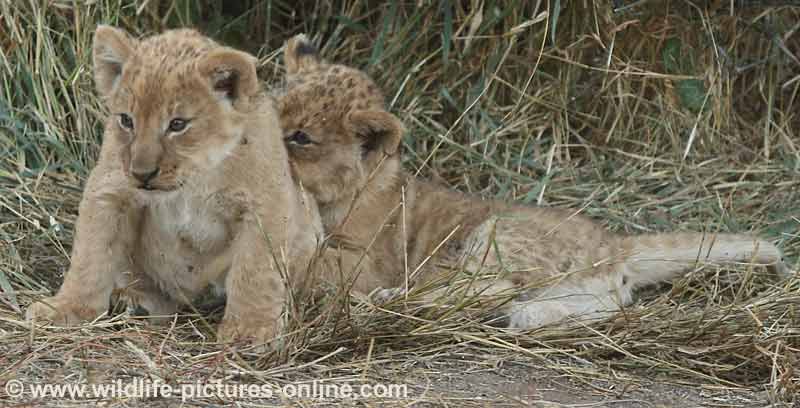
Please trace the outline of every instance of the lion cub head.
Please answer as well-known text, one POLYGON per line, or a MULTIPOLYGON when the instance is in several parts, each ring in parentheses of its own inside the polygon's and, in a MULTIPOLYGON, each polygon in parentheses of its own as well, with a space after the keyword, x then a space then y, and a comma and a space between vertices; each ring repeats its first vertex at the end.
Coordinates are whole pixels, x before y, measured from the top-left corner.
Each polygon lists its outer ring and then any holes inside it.
POLYGON ((186 29, 174 30, 139 40, 132 38, 123 30, 107 26, 99 26, 95 33, 93 49, 94 73, 97 90, 111 113, 106 129, 106 137, 115 138, 121 148, 119 156, 123 170, 135 187, 148 190, 174 191, 197 174, 213 168, 239 143, 242 136, 241 120, 254 105, 251 100, 261 89, 256 75, 255 58, 245 53, 219 45, 196 31, 186 29))
POLYGON ((399 172, 398 150, 404 131, 402 123, 384 108, 384 98, 380 90, 365 73, 347 66, 326 63, 321 60, 317 51, 302 34, 287 41, 285 53, 287 72, 286 87, 279 97, 277 106, 293 172, 304 188, 312 194, 320 205, 333 205, 352 198, 369 183, 371 187, 377 187, 393 179, 399 172))

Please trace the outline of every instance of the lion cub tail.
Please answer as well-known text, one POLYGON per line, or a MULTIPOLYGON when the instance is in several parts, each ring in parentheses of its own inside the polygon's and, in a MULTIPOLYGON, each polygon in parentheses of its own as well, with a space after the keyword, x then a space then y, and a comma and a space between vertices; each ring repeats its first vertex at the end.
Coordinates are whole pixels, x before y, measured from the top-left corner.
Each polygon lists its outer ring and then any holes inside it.
POLYGON ((781 250, 768 241, 745 235, 731 234, 670 233, 668 234, 655 234, 637 235, 625 237, 622 242, 627 256, 625 263, 627 271, 626 276, 632 285, 636 287, 671 279, 681 274, 697 262, 722 263, 753 263, 773 266, 782 278, 793 274, 785 264, 781 250))

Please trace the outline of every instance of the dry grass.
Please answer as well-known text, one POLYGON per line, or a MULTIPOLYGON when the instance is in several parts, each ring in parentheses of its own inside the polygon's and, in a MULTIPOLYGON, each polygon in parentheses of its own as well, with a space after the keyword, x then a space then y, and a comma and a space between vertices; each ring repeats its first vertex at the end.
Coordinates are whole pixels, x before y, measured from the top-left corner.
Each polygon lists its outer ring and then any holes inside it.
MULTIPOLYGON (((386 3, 354 0, 326 2, 241 1, 152 1, 140 3, 0 0, 0 352, 0 382, 100 382, 141 377, 176 383, 217 380, 277 384, 323 378, 333 382, 394 382, 411 384, 411 400, 384 403, 466 406, 543 404, 556 399, 538 374, 557 379, 604 403, 634 404, 628 395, 654 402, 652 382, 689 385, 705 403, 732 406, 797 403, 800 375, 800 278, 779 281, 762 268, 700 265, 685 278, 652 290, 614 319, 588 326, 552 327, 518 335, 480 323, 480 306, 465 300, 454 309, 398 302, 379 307, 334 291, 312 307, 299 304, 285 346, 279 353, 257 354, 242 348, 220 348, 203 320, 219 319, 219 310, 178 317, 169 328, 153 328, 125 314, 74 329, 24 326, 21 312, 32 299, 57 289, 66 268, 81 187, 97 155, 103 108, 94 94, 89 61, 91 35, 98 22, 119 24, 140 35, 180 25, 197 25, 214 37, 261 55, 264 79, 275 83, 281 76, 280 46, 291 34, 306 32, 321 40, 326 57, 366 69, 385 87, 392 107, 412 130, 404 141, 406 166, 464 191, 539 205, 577 207, 617 231, 754 231, 779 243, 797 270, 800 251, 800 8, 777 2, 614 1, 602 1, 420 2, 386 3), (439 380, 476 374, 500 373, 539 388, 458 393, 439 380)), ((113 406, 174 406, 180 399, 104 400, 113 406)), ((19 403, 84 406, 88 401, 10 399, 0 390, 0 405, 19 403)), ((224 401, 205 397, 187 406, 216 406, 224 401)), ((326 402, 294 400, 300 406, 326 402)), ((363 400, 363 405, 379 405, 381 400, 363 400)))

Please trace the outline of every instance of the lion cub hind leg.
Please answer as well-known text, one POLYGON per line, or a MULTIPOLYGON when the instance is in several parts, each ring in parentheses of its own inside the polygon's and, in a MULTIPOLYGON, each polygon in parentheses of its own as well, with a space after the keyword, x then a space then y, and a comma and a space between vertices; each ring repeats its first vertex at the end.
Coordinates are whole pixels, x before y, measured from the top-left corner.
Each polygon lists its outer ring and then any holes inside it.
POLYGON ((613 274, 605 277, 599 276, 588 278, 579 282, 561 283, 545 289, 532 290, 527 296, 521 297, 507 306, 508 319, 508 327, 514 329, 529 329, 538 328, 570 318, 587 322, 608 318, 625 306, 630 304, 633 298, 631 289, 613 274))
POLYGON ((607 316, 632 301, 631 291, 622 277, 621 270, 615 264, 615 254, 618 244, 616 237, 584 218, 556 209, 518 208, 514 211, 491 217, 473 232, 467 241, 467 268, 471 270, 500 269, 513 284, 519 296, 502 308, 501 312, 507 317, 508 327, 518 329, 532 329, 560 321, 571 316, 578 318, 598 318, 607 316))
MULTIPOLYGON (((484 297, 500 297, 511 294, 517 291, 518 287, 513 281, 506 279, 482 279, 477 281, 467 281, 458 283, 454 286, 439 287, 435 289, 421 293, 417 296, 414 296, 415 299, 425 302, 433 303, 443 299, 448 300, 452 300, 459 297, 470 298, 479 296, 484 297)), ((407 290, 403 287, 384 288, 380 287, 373 291, 370 295, 371 300, 377 304, 383 304, 403 298, 410 294, 413 296, 413 289, 407 290)))
POLYGON ((570 318, 586 321, 607 318, 633 301, 633 289, 679 277, 698 261, 722 263, 751 262, 773 266, 783 278, 791 273, 784 263, 781 251, 770 242, 745 235, 721 234, 714 236, 697 233, 674 233, 668 234, 629 236, 620 241, 620 255, 611 259, 622 258, 622 262, 571 273, 562 281, 545 288, 530 290, 530 300, 519 299, 508 306, 509 327, 521 329, 537 328, 570 318))

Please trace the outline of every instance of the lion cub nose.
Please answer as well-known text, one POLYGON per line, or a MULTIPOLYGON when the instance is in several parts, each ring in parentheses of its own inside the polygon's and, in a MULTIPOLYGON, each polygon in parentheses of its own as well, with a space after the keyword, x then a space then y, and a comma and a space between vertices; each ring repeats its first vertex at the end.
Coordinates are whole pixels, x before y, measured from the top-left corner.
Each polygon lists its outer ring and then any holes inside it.
POLYGON ((156 177, 159 172, 159 168, 157 167, 153 170, 149 170, 131 169, 132 176, 144 184, 146 184, 155 177, 156 177))

